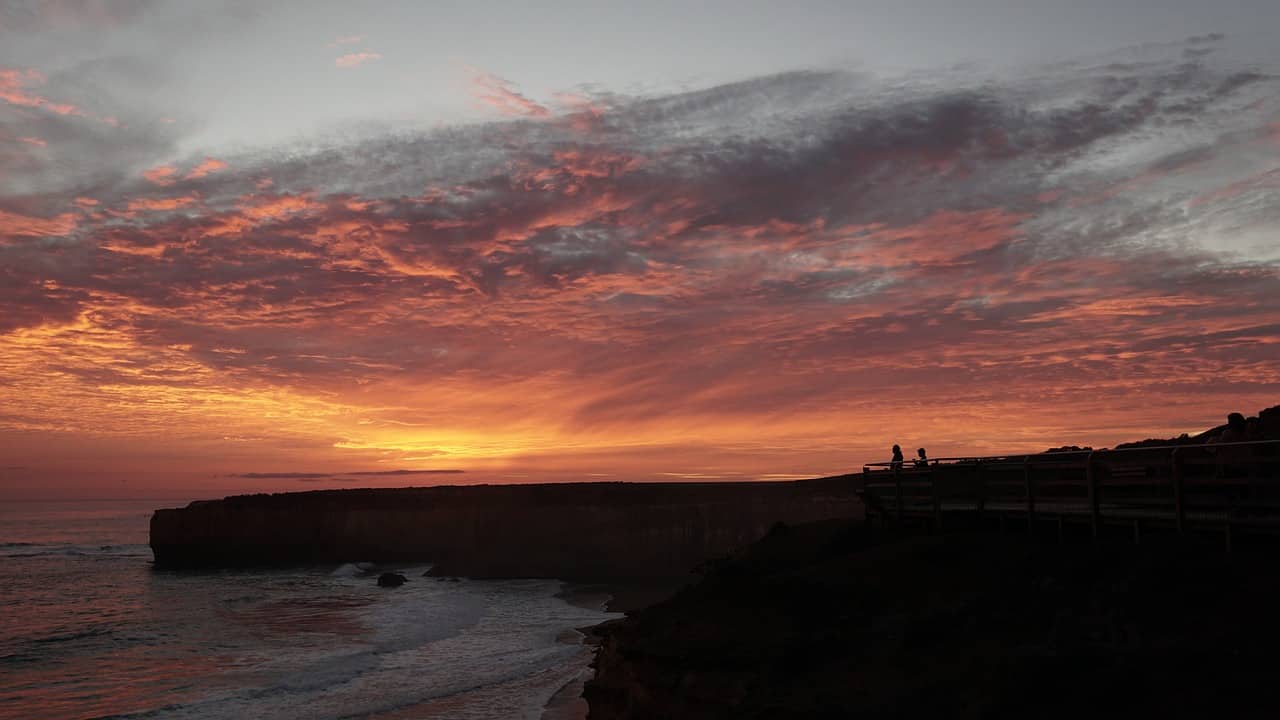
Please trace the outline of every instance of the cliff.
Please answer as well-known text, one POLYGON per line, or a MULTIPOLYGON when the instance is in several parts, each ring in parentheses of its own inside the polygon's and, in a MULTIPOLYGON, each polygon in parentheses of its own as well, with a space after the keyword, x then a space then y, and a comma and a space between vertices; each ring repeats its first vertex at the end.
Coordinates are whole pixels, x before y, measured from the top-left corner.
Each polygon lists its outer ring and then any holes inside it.
POLYGON ((1280 616, 1274 610, 1280 578, 1267 548, 1238 549, 1229 561, 1218 543, 1203 545, 1181 541, 1107 546, 1033 544, 1019 538, 974 534, 907 537, 844 521, 777 528, 748 550, 711 566, 705 578, 665 601, 600 627, 596 677, 585 686, 591 720, 637 720, 651 718, 886 718, 1275 717, 1280 705, 1271 670, 1280 631, 1280 616))
POLYGON ((681 577, 699 563, 759 539, 776 521, 796 522, 853 516, 860 511, 854 492, 857 477, 842 476, 808 481, 774 483, 582 483, 325 491, 229 497, 222 500, 193 502, 185 508, 156 510, 151 522, 151 544, 157 567, 174 568, 408 560, 433 562, 437 573, 487 577, 555 577, 568 580, 638 580, 681 577))

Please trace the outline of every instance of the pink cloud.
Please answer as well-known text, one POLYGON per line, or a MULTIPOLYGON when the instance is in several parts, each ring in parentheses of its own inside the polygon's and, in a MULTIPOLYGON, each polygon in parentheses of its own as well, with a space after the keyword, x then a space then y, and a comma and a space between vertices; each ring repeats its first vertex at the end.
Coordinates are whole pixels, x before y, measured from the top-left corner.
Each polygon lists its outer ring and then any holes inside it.
POLYGON ((36 94, 29 92, 28 88, 44 84, 45 80, 44 76, 35 70, 0 69, 0 99, 10 104, 25 107, 39 108, 60 115, 85 115, 82 111, 74 105, 54 102, 36 94))
POLYGON ((202 178, 210 174, 227 168, 228 166, 225 162, 211 157, 207 157, 189 172, 184 179, 195 179, 202 178))
POLYGON ((48 143, 43 139, 36 137, 19 137, 18 140, 23 143, 39 147, 46 147, 48 143))
POLYGON ((554 93, 556 100, 566 109, 570 127, 584 133, 596 131, 600 129, 607 111, 607 107, 587 97, 574 93, 554 93))
POLYGON ((143 172, 143 177, 150 182, 157 185, 164 186, 172 184, 175 180, 176 170, 173 166, 167 165, 161 165, 147 170, 143 172))
POLYGON ((53 218, 43 218, 8 212, 0 209, 0 237, 13 236, 54 237, 70 234, 76 227, 77 222, 75 216, 71 214, 63 214, 53 218))
POLYGON ((383 56, 379 53, 365 52, 358 52, 340 56, 335 61, 335 65, 340 68, 353 68, 372 61, 380 60, 383 56))
POLYGON ((551 115, 550 109, 528 98, 516 90, 511 82, 494 74, 473 70, 471 76, 473 93, 479 102, 495 109, 505 115, 545 118, 551 115))
POLYGON ((189 195, 171 198, 143 198, 132 200, 128 203, 128 211, 163 211, 172 210, 188 206, 196 201, 196 197, 189 195))
POLYGON ((1246 193, 1259 190, 1272 190, 1280 187, 1280 169, 1273 169, 1250 176, 1209 192, 1204 193, 1192 199, 1189 205, 1194 208, 1200 206, 1234 199, 1246 193))

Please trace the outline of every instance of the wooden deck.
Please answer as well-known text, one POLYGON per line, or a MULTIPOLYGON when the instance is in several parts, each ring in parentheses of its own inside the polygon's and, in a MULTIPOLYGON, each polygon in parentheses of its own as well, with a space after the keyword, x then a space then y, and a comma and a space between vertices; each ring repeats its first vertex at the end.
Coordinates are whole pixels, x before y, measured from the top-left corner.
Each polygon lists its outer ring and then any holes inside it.
POLYGON ((1130 529, 1136 542, 1146 530, 1169 530, 1179 532, 1222 531, 1230 548, 1232 533, 1280 532, 1280 440, 1239 443, 1135 448, 1128 449, 937 459, 922 467, 875 463, 864 466, 861 494, 868 520, 899 524, 924 524, 938 530, 952 526, 996 523, 1006 528, 1021 526, 1032 535, 1054 525, 1061 539, 1066 526, 1087 526, 1094 541, 1114 527, 1130 529))

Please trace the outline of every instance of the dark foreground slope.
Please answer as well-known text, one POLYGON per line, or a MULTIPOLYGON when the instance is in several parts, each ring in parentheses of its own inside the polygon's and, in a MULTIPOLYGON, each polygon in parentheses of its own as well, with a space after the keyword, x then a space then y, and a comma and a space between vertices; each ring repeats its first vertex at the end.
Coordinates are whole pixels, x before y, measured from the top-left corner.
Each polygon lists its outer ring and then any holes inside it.
POLYGON ((763 541, 716 566, 704 580, 664 602, 602 627, 597 676, 585 690, 593 720, 656 718, 901 717, 997 718, 1166 717, 1275 717, 1280 711, 1280 685, 1274 681, 1280 642, 1280 571, 1260 548, 1240 549, 1227 559, 1220 544, 1193 544, 1157 539, 1143 545, 1035 544, 1021 538, 985 534, 897 537, 847 521, 775 528, 763 541))

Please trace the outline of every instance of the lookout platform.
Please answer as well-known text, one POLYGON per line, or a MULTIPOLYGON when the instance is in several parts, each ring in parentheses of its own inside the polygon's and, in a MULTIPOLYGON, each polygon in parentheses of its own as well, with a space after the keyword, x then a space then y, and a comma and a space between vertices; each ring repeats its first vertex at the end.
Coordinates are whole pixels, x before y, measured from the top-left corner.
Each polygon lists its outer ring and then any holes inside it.
POLYGON ((863 487, 859 490, 868 522, 923 525, 933 529, 997 523, 1004 529, 1022 527, 1030 534, 1056 531, 1060 540, 1084 525, 1093 540, 1121 531, 1139 542, 1144 532, 1165 530, 1179 533, 1215 531, 1223 534, 1229 550, 1234 533, 1280 533, 1280 439, 1247 442, 1164 446, 931 459, 927 464, 871 463, 863 467, 863 487))

